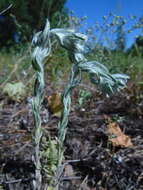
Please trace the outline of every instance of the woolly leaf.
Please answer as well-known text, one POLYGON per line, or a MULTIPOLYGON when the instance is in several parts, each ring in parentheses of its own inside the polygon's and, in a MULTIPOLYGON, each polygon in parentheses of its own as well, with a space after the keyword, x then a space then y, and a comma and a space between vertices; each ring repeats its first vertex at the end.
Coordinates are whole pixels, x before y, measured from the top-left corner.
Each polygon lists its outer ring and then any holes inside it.
POLYGON ((69 57, 72 62, 76 62, 77 63, 82 61, 86 61, 86 60, 83 55, 84 52, 85 54, 85 43, 84 43, 87 39, 88 38, 84 35, 79 33, 74 32, 74 30, 68 29, 55 29, 51 30, 51 32, 52 33, 57 37, 59 41, 61 46, 65 48, 69 53, 69 57))
POLYGON ((33 61, 32 62, 33 68, 37 71, 41 72, 42 67, 41 63, 44 63, 45 59, 47 58, 50 53, 51 46, 50 44, 49 37, 50 29, 50 25, 48 19, 47 20, 44 30, 36 33, 33 38, 32 41, 32 46, 34 49, 33 54, 32 52, 32 57, 33 61), (38 63, 40 64, 37 64, 38 63))
POLYGON ((120 86, 120 88, 124 88, 126 84, 128 79, 129 79, 129 76, 128 76, 124 74, 112 74, 112 75, 116 80, 116 82, 117 80, 120 86))
POLYGON ((76 42, 80 42, 88 40, 86 39, 88 38, 84 35, 79 33, 74 32, 74 30, 70 29, 52 29, 51 32, 52 33, 56 35, 61 45, 62 46, 68 50, 76 52, 78 51, 79 52, 83 52, 84 50, 83 46, 76 42))
POLYGON ((85 71, 89 73, 89 77, 92 83, 96 84, 100 90, 104 93, 109 95, 110 94, 115 92, 124 87, 126 83, 128 78, 130 78, 126 75, 122 74, 110 74, 107 68, 103 65, 95 61, 90 61, 92 62, 88 62, 80 63, 79 66, 82 71, 85 71))

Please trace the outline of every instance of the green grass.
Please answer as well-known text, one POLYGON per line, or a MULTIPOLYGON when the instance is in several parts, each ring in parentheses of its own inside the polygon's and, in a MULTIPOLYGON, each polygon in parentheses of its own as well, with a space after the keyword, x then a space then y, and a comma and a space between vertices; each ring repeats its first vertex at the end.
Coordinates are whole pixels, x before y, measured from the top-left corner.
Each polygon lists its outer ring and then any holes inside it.
POLYGON ((28 45, 27 44, 27 49, 24 49, 21 45, 21 49, 20 51, 16 51, 16 50, 12 48, 8 52, 5 50, 4 49, 0 51, 0 87, 2 87, 8 82, 23 82, 24 84, 28 84, 34 74, 33 70, 31 66, 30 50, 28 45))
MULTIPOLYGON (((109 52, 110 53, 106 54, 102 50, 96 52, 96 54, 93 53, 88 55, 88 59, 91 60, 96 60, 100 62, 105 64, 109 69, 112 72, 126 73, 126 74, 130 75, 131 79, 137 82, 139 82, 143 81, 143 57, 141 56, 135 56, 121 52, 113 52, 109 51, 109 52)), ((24 52, 16 54, 15 52, 0 52, 0 85, 2 85, 2 83, 8 79, 9 83, 11 81, 20 81, 22 80, 24 82, 30 79, 30 77, 34 74, 30 64, 31 60, 30 57, 30 53, 25 50, 24 52)), ((45 66, 45 71, 47 76, 51 81, 56 83, 62 78, 63 80, 66 79, 71 65, 70 61, 68 60, 68 56, 66 52, 62 49, 61 48, 57 50, 56 51, 50 60, 48 60, 45 66)))

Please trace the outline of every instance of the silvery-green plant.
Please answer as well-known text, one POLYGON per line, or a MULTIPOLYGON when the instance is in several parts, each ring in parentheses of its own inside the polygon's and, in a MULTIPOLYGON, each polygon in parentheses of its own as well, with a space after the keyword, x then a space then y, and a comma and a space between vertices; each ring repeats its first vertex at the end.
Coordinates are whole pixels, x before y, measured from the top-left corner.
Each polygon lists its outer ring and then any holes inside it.
POLYGON ((41 159, 40 150, 40 143, 42 135, 41 122, 40 113, 41 107, 42 101, 43 103, 44 92, 44 88, 45 84, 44 79, 44 63, 49 54, 51 49, 49 39, 49 31, 50 25, 49 27, 49 22, 47 21, 46 25, 43 31, 36 33, 32 41, 32 45, 34 49, 32 55, 32 63, 33 67, 36 72, 36 77, 34 89, 34 96, 32 100, 32 106, 34 121, 33 139, 34 147, 34 152, 33 159, 35 166, 35 181, 33 181, 33 186, 34 190, 40 190, 41 188, 42 179, 41 172, 41 166, 40 157, 41 159))
POLYGON ((74 63, 72 67, 69 81, 65 89, 62 97, 62 101, 64 106, 62 116, 58 126, 59 132, 59 136, 58 136, 61 147, 60 146, 59 157, 59 164, 61 164, 61 162, 63 154, 63 144, 65 137, 67 128, 69 112, 70 112, 71 100, 71 93, 73 88, 77 86, 80 82, 82 78, 82 72, 86 72, 89 74, 89 78, 91 82, 97 86, 104 94, 109 95, 114 93, 124 87, 128 78, 130 78, 126 75, 120 74, 110 74, 107 68, 103 65, 95 61, 88 61, 85 57, 84 55, 85 51, 85 43, 87 39, 88 38, 84 35, 79 33, 75 33, 73 30, 63 29, 55 29, 51 30, 51 32, 56 35, 60 43, 60 45, 68 51, 69 57, 72 63, 74 63))
POLYGON ((63 109, 61 118, 58 125, 58 140, 59 144, 58 153, 58 161, 57 166, 60 166, 62 162, 64 149, 63 148, 63 144, 65 139, 66 131, 67 131, 68 117, 70 112, 71 102, 71 94, 73 89, 81 82, 82 78, 82 72, 88 72, 90 81, 98 87, 104 94, 109 95, 114 93, 124 87, 129 76, 122 74, 110 74, 107 68, 103 65, 95 61, 89 61, 84 57, 85 51, 85 42, 87 41, 87 37, 81 33, 77 33, 73 30, 69 29, 50 29, 48 19, 44 30, 39 32, 34 36, 33 41, 34 49, 32 59, 33 57, 33 67, 36 72, 36 80, 34 89, 33 108, 33 112, 35 124, 34 134, 33 136, 35 147, 34 161, 36 168, 36 190, 40 190, 41 183, 41 179, 40 166, 41 168, 40 159, 40 152, 39 148, 40 144, 40 140, 42 135, 41 125, 40 112, 41 104, 43 100, 44 90, 44 66, 43 64, 46 57, 50 54, 52 41, 56 37, 60 45, 68 51, 69 58, 73 64, 72 66, 68 84, 66 86, 62 96, 63 109))

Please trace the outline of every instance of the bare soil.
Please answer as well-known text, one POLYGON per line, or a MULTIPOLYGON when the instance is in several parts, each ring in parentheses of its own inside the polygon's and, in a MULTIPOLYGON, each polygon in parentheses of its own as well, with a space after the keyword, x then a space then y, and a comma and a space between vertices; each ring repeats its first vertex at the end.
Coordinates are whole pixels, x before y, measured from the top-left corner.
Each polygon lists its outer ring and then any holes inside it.
MULTIPOLYGON (((130 82, 128 88, 108 98, 96 92, 91 90, 91 96, 85 100, 82 106, 79 106, 78 101, 78 90, 74 90, 72 97, 73 101, 73 105, 70 113, 67 133, 64 145, 65 147, 65 162, 68 161, 59 188, 62 190, 143 190, 143 89, 130 82), (114 146, 109 140, 109 135, 107 131, 107 118, 110 118, 110 121, 116 122, 125 135, 128 135, 133 145, 132 147, 114 146)), ((33 125, 32 112, 30 105, 30 98, 27 99, 20 103, 15 102, 6 97, 1 95, 0 98, 0 189, 9 190, 32 190, 32 180, 34 176, 34 166, 32 160, 33 147, 31 142, 33 125)), ((50 134, 53 137, 57 135, 57 125, 59 118, 55 116, 49 111, 48 107, 47 96, 44 101, 41 113, 43 132, 45 136, 50 134)), ((46 91, 52 93, 52 90, 47 87, 46 91)))

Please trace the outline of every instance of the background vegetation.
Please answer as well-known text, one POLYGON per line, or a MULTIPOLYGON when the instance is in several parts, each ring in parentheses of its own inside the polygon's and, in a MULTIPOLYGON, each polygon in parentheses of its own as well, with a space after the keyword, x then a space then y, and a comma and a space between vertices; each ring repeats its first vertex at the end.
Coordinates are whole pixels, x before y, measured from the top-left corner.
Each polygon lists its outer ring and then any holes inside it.
MULTIPOLYGON (((142 18, 138 18, 135 16, 131 16, 127 18, 121 16, 113 15, 111 12, 109 15, 103 16, 103 20, 102 24, 97 22, 92 26, 85 29, 86 17, 79 18, 75 16, 73 12, 71 14, 65 7, 66 0, 61 0, 57 1, 53 0, 46 1, 46 0, 20 0, 2 0, 0 4, 0 11, 4 10, 9 4, 14 4, 9 14, 15 17, 18 28, 20 35, 20 42, 17 44, 13 44, 8 50, 6 46, 1 48, 0 57, 0 71, 1 69, 0 79, 1 87, 3 87, 6 82, 11 81, 21 81, 25 83, 25 81, 30 81, 25 84, 29 85, 32 80, 33 72, 31 68, 30 61, 30 57, 31 49, 30 45, 33 34, 37 31, 43 28, 46 18, 48 17, 50 21, 51 27, 68 27, 73 28, 78 31, 84 30, 89 39, 87 43, 87 55, 88 59, 93 59, 98 61, 108 66, 111 72, 121 72, 126 73, 130 75, 131 79, 137 81, 137 83, 141 84, 143 79, 142 74, 143 70, 143 66, 142 62, 143 58, 142 48, 143 42, 143 38, 141 35, 137 36, 134 42, 131 47, 127 48, 127 38, 128 34, 135 30, 142 30, 142 18), (128 23, 131 23, 129 28, 128 23)), ((54 44, 54 56, 52 56, 45 66, 45 71, 48 79, 49 79, 53 82, 57 82, 61 80, 66 78, 66 74, 69 68, 70 62, 68 61, 67 54, 62 48, 57 48, 56 44, 54 44)))

